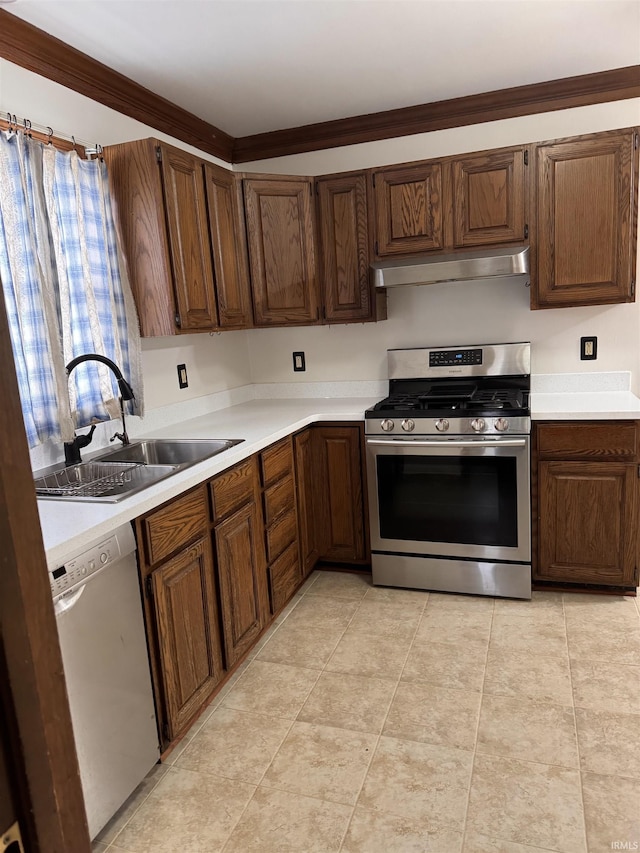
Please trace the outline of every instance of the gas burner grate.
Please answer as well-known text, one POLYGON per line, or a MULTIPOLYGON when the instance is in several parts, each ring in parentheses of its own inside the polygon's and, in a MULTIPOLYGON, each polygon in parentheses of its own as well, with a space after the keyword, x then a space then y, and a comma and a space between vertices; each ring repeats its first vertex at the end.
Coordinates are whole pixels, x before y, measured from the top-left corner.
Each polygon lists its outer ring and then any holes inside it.
POLYGON ((515 389, 487 389, 478 391, 474 397, 468 404, 469 407, 478 407, 502 409, 522 409, 524 406, 524 394, 521 390, 515 389))

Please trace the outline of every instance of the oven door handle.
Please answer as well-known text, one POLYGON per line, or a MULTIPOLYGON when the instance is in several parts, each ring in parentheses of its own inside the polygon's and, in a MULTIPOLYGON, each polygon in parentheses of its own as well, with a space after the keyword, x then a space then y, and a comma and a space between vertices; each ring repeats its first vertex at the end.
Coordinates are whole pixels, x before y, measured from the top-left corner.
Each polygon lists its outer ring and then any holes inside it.
POLYGON ((455 440, 443 439, 439 440, 383 439, 366 439, 367 445, 386 447, 392 446, 409 448, 412 447, 428 447, 432 448, 441 447, 450 447, 454 448, 459 447, 477 448, 490 447, 526 447, 526 439, 505 439, 483 440, 455 440))

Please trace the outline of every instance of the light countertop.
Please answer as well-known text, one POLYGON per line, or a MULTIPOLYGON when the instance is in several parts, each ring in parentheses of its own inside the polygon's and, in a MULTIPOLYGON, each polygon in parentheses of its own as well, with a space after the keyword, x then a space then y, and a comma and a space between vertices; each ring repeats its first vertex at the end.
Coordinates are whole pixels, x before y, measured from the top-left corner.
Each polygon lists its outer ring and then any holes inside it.
POLYGON ((628 391, 592 391, 588 392, 573 392, 553 393, 531 392, 530 403, 532 420, 597 420, 640 419, 640 399, 628 391))
MULTIPOLYGON (((144 437, 193 439, 204 438, 244 439, 242 443, 218 455, 193 466, 117 503, 99 503, 37 500, 48 567, 53 569, 113 531, 117 526, 128 522, 221 472, 282 438, 315 422, 324 421, 361 421, 365 411, 381 397, 357 397, 270 399, 257 399, 187 420, 146 433, 144 437)), ((572 393, 531 393, 532 420, 640 419, 640 399, 628 391, 591 391, 572 393)))
POLYGON ((172 476, 118 503, 96 503, 38 499, 38 507, 48 567, 53 569, 110 533, 118 526, 130 521, 239 462, 284 437, 312 423, 322 421, 361 421, 365 410, 380 398, 356 398, 290 399, 255 400, 195 418, 149 433, 144 437, 194 439, 205 438, 244 439, 241 444, 172 476))

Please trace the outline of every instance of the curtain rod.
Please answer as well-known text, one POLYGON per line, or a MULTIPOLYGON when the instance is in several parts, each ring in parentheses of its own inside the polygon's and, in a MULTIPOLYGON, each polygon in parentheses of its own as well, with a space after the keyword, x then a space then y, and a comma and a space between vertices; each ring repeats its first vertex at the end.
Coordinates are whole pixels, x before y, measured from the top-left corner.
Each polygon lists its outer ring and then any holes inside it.
POLYGON ((10 131, 18 131, 23 132, 29 135, 33 131, 47 138, 47 143, 50 143, 54 137, 72 143, 74 149, 79 147, 84 149, 85 156, 102 156, 103 150, 102 144, 94 143, 87 143, 81 140, 76 140, 75 136, 57 132, 54 134, 54 129, 50 126, 34 123, 30 119, 17 117, 15 113, 6 112, 6 117, 3 122, 7 124, 10 131))

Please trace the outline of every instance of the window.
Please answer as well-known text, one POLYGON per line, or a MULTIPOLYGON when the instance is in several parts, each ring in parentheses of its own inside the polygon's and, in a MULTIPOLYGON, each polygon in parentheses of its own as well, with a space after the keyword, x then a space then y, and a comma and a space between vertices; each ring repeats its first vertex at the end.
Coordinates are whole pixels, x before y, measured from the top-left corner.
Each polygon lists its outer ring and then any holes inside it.
POLYGON ((75 151, 63 152, 19 132, 0 132, 0 276, 5 299, 26 430, 30 448, 50 439, 72 441, 75 428, 119 416, 118 388, 110 369, 93 361, 81 364, 67 377, 65 365, 74 357, 93 351, 116 362, 135 391, 134 413, 142 415, 142 390, 139 336, 136 313, 113 218, 106 169, 102 160, 82 160, 75 151))

